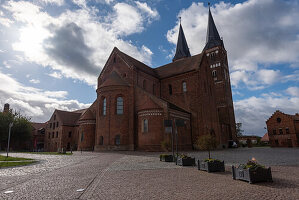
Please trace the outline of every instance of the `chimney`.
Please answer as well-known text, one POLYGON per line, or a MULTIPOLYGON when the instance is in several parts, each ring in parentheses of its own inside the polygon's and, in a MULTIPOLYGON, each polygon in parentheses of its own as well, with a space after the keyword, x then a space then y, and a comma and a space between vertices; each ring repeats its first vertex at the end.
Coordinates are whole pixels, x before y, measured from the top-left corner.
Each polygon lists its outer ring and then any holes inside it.
POLYGON ((9 104, 7 102, 5 105, 4 103, 4 108, 3 112, 6 113, 10 112, 9 111, 9 104))

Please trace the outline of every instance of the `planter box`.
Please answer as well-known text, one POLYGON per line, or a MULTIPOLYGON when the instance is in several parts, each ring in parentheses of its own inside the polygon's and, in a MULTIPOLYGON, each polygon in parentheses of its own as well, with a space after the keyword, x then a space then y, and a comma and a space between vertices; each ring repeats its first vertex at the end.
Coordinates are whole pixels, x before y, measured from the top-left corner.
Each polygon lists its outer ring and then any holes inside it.
POLYGON ((160 156, 160 161, 167 162, 174 162, 173 156, 171 155, 163 155, 165 156, 160 156))
POLYGON ((177 157, 177 159, 176 164, 182 166, 195 166, 195 158, 188 157, 186 158, 177 157))
POLYGON ((270 182, 274 181, 272 179, 271 168, 266 168, 248 169, 243 169, 243 167, 239 167, 237 168, 234 166, 232 166, 232 171, 233 179, 242 180, 249 182, 250 184, 258 182, 270 182))
POLYGON ((224 172, 225 170, 224 161, 220 162, 222 161, 207 162, 198 160, 198 170, 201 170, 206 171, 210 173, 211 172, 224 172))

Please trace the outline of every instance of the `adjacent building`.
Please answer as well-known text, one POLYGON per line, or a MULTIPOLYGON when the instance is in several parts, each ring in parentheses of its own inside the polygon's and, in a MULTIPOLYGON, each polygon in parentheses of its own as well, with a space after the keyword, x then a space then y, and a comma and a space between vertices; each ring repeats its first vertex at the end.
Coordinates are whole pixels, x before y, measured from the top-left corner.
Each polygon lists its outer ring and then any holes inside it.
POLYGON ((173 130, 177 129, 177 133, 179 150, 188 150, 192 149, 198 137, 205 134, 211 134, 217 138, 220 148, 226 148, 231 141, 236 141, 235 121, 228 64, 227 53, 216 27, 210 9, 206 44, 200 54, 191 56, 183 30, 180 24, 176 52, 172 62, 163 66, 152 68, 119 50, 115 47, 109 57, 98 78, 97 91, 97 98, 91 106, 86 110, 71 112, 56 110, 49 121, 46 131, 45 146, 47 151, 55 151, 59 148, 76 149, 115 150, 142 150, 157 151, 161 150, 161 142, 171 142, 171 134, 165 133, 164 120, 172 120, 174 125, 173 130), (179 127, 175 127, 175 121, 183 122, 179 127))
POLYGON ((31 123, 32 127, 32 150, 35 151, 44 151, 44 147, 45 131, 47 124, 48 123, 33 123, 35 122, 31 123))
POLYGON ((269 144, 270 142, 271 147, 299 147, 299 114, 297 113, 293 115, 286 114, 278 110, 266 121, 269 139, 269 144))

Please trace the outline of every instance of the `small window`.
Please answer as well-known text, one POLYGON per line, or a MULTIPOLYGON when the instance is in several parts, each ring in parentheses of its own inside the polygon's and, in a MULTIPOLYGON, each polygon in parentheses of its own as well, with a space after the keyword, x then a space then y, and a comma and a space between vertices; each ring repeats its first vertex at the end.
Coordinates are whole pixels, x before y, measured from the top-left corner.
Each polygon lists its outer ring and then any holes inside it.
POLYGON ((289 134, 289 128, 286 128, 286 134, 289 134))
POLYGON ((172 85, 169 84, 168 86, 169 90, 169 94, 172 95, 172 85))
POLYGON ((52 123, 50 123, 50 128, 52 128, 52 123))
POLYGON ((117 113, 116 111, 117 115, 122 115, 123 113, 123 105, 124 107, 123 98, 122 97, 118 97, 117 100, 117 113))
POLYGON ((142 132, 146 133, 147 131, 148 133, 148 121, 149 120, 145 119, 143 121, 143 128, 142 132))
POLYGON ((54 115, 54 120, 56 120, 56 115, 54 115))
POLYGON ((81 136, 80 142, 81 140, 81 143, 84 139, 84 133, 82 131, 81 136))
POLYGON ((54 138, 54 132, 52 132, 52 138, 54 138))
POLYGON ((58 130, 56 133, 56 138, 58 138, 58 130))
POLYGON ((72 134, 71 130, 70 132, 69 130, 68 137, 71 138, 72 134))
POLYGON ((278 124, 279 123, 281 122, 281 118, 278 117, 277 120, 278 124))
POLYGON ((53 122, 53 129, 55 129, 55 122, 53 122))
POLYGON ((113 63, 116 63, 116 57, 113 58, 113 63))
POLYGON ((279 134, 283 134, 283 132, 282 128, 279 128, 279 134))
POLYGON ((120 145, 120 135, 116 135, 115 140, 115 145, 120 145))
POLYGON ((59 125, 59 122, 56 122, 56 127, 60 126, 59 125))
POLYGON ((212 72, 212 77, 217 77, 217 72, 218 71, 214 70, 212 72))
POLYGON ((273 135, 276 135, 276 130, 273 130, 273 135))
POLYGON ((104 140, 103 136, 100 136, 100 139, 99 144, 102 145, 103 145, 104 141, 104 140))
POLYGON ((106 114, 106 98, 103 99, 102 111, 102 115, 105 116, 106 114))
POLYGON ((187 88, 185 80, 183 83, 182 81, 182 86, 183 92, 187 92, 187 88))
POLYGON ((50 131, 48 137, 50 140, 51 135, 50 131))

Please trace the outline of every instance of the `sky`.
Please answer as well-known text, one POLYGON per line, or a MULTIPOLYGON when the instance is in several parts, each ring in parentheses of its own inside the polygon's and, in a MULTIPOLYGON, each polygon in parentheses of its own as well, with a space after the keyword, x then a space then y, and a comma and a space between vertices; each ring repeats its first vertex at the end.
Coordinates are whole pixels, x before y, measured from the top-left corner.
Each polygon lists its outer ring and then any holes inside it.
MULTIPOLYGON (((55 109, 67 110, 71 111, 88 107, 96 98, 96 90, 97 79, 111 52, 115 46, 122 51, 154 68, 171 62, 174 55, 178 35, 179 21, 180 17, 191 55, 195 55, 201 53, 205 43, 208 13, 208 1, 180 0, 122 0, 29 0, 25 1, 9 0, 0 0, 0 105, 2 109, 5 102, 9 103, 11 107, 30 117, 36 122, 44 122, 48 120, 55 109)), ((241 122, 246 135, 256 135, 263 136, 266 131, 265 121, 277 110, 290 114, 299 113, 299 0, 234 0, 226 1, 211 1, 211 11, 218 30, 227 51, 232 89, 236 122, 241 122)))

